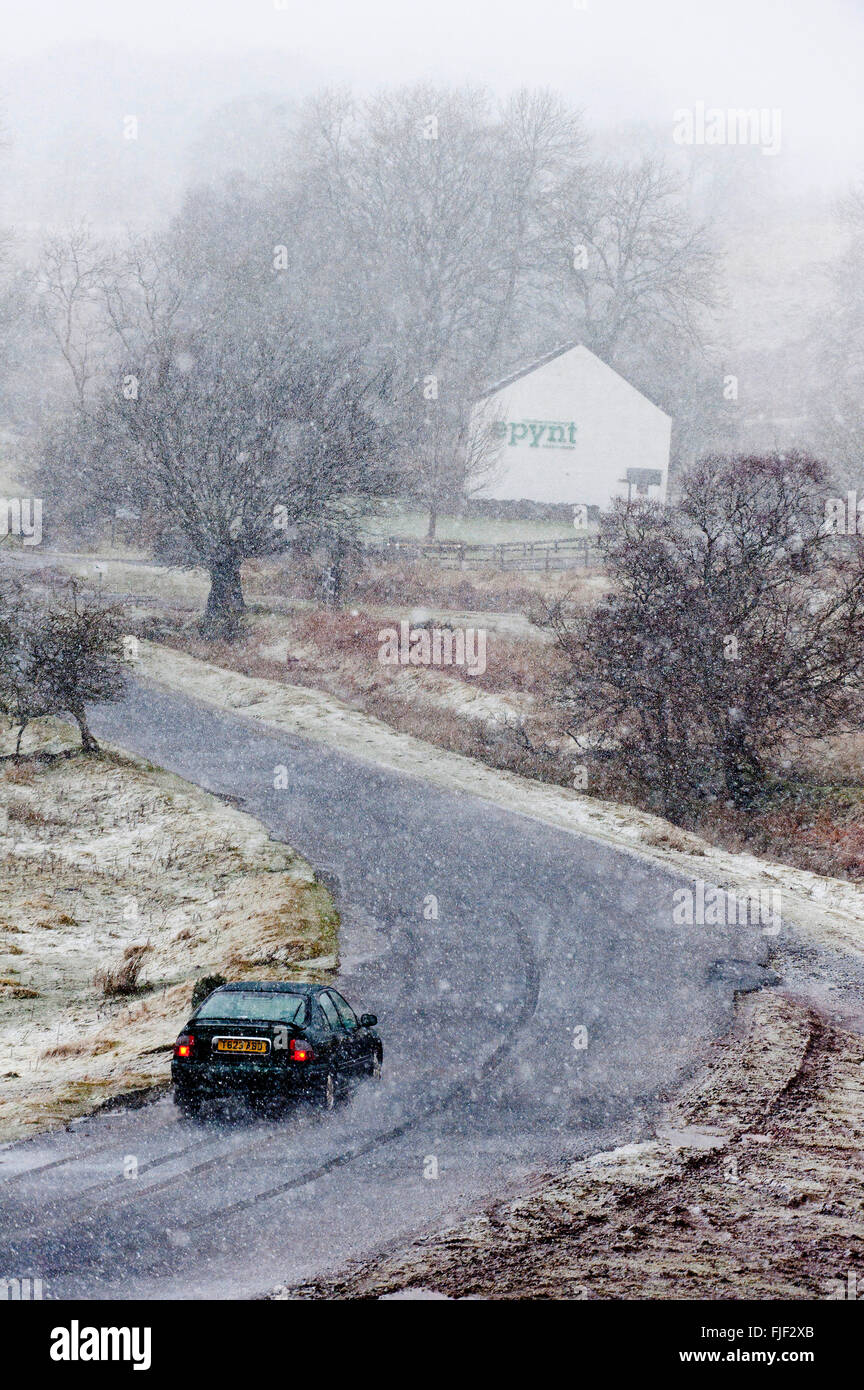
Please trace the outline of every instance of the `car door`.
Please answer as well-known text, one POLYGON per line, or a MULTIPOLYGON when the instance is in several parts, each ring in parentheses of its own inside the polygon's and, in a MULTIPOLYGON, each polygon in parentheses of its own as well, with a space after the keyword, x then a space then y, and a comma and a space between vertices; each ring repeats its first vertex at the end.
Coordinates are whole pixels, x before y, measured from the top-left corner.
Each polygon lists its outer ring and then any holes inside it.
POLYGON ((317 996, 317 1000, 330 1041, 328 1049, 331 1060, 336 1069, 342 1071, 351 1069, 350 1063, 346 1053, 347 1041, 344 1027, 334 1001, 330 996, 329 992, 324 991, 317 996))
POLYGON ((361 1029, 356 1015, 350 1005, 332 988, 329 993, 337 1011, 344 1032, 346 1067, 352 1071, 359 1072, 367 1069, 370 1053, 370 1041, 367 1030, 361 1029))

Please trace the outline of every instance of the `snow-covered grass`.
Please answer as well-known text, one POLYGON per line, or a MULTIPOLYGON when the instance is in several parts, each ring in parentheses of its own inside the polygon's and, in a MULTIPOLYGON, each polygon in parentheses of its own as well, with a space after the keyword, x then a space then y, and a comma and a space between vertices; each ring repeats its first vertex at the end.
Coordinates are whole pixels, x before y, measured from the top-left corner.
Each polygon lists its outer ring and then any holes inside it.
MULTIPOLYGON (((574 593, 597 598, 609 589, 608 581, 600 571, 589 567, 555 571, 501 571, 489 565, 463 571, 424 561, 381 562, 372 559, 353 578, 346 597, 348 602, 358 602, 365 606, 402 604, 435 609, 522 615, 542 606, 544 600, 561 598, 574 593)), ((291 571, 286 571, 283 586, 293 583, 292 593, 297 591, 297 580, 291 571)), ((269 581, 271 590, 277 586, 278 576, 274 574, 269 581)))
POLYGON ((95 555, 85 555, 61 552, 46 552, 46 562, 59 563, 68 572, 85 581, 88 585, 122 596, 151 596, 190 607, 203 606, 209 589, 209 576, 201 569, 186 570, 148 562, 137 563, 131 554, 118 559, 95 555))
POLYGON ((228 710, 319 741, 378 764, 425 779, 449 790, 472 794, 567 831, 589 836, 652 862, 743 896, 773 889, 781 891, 783 921, 816 940, 864 956, 864 889, 855 883, 741 853, 728 852, 649 813, 506 772, 400 732, 322 692, 276 680, 246 676, 156 644, 142 643, 141 673, 163 685, 228 710))
POLYGON ((337 965, 338 919, 328 894, 307 865, 251 817, 142 760, 110 750, 89 758, 76 751, 70 730, 55 720, 28 729, 23 762, 3 761, 0 878, 0 1138, 5 1139, 65 1121, 114 1096, 167 1080, 170 1044, 187 1016, 194 979, 218 972, 230 978, 325 978, 337 965), (98 978, 121 970, 141 947, 140 988, 131 996, 113 996, 101 987, 98 978))
MULTIPOLYGON (((354 579, 356 601, 371 613, 406 617, 419 606, 428 608, 443 620, 485 626, 538 641, 548 640, 548 635, 532 623, 525 613, 563 596, 595 602, 609 587, 604 575, 589 569, 543 573, 501 572, 490 567, 464 573, 430 564, 380 564, 374 561, 354 579)), ((179 610, 202 613, 209 588, 209 577, 204 570, 162 566, 134 547, 118 545, 108 553, 91 554, 41 548, 27 554, 28 563, 60 568, 98 589, 130 601, 130 614, 179 610)), ((301 612, 317 608, 317 571, 283 558, 249 561, 242 568, 244 592, 250 607, 273 612, 301 612)))

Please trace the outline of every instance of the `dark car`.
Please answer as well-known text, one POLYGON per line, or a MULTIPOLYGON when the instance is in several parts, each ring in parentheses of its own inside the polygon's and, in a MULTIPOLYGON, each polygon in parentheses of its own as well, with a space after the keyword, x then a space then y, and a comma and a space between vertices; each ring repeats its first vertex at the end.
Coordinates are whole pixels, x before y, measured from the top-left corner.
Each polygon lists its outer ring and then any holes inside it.
POLYGON ((316 984, 244 982, 225 984, 213 991, 196 1009, 174 1045, 172 1072, 175 1103, 183 1114, 197 1114, 203 1100, 240 1094, 251 1101, 273 1101, 296 1095, 308 1096, 331 1110, 343 1086, 365 1076, 380 1078, 383 1053, 375 1015, 363 1013, 359 1019, 349 1004, 333 987, 316 984))

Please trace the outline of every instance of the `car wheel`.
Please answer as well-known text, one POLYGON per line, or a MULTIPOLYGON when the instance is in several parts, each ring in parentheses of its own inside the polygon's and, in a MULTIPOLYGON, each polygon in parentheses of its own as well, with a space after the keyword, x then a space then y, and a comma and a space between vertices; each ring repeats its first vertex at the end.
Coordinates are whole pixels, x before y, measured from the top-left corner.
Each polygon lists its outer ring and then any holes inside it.
POLYGON ((383 1058, 381 1053, 376 1051, 372 1059, 369 1070, 369 1074, 372 1079, 376 1081, 382 1080, 383 1058))
POLYGON ((201 1097, 187 1093, 174 1091, 174 1103, 180 1114, 184 1117, 195 1117, 200 1113, 201 1105, 201 1097))
POLYGON ((321 1106, 324 1110, 331 1111, 335 1108, 337 1097, 337 1085, 335 1072, 329 1069, 320 1088, 320 1102, 321 1106))

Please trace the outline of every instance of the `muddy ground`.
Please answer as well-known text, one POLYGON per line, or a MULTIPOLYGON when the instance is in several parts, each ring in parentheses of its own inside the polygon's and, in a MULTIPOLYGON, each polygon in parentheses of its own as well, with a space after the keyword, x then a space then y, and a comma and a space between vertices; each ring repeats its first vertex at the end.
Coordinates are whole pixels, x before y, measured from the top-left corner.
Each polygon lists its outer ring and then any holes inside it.
POLYGON ((382 1253, 333 1281, 274 1292, 274 1298, 332 1298, 431 1297, 501 1299, 816 1299, 852 1297, 864 1279, 864 1037, 833 1024, 819 1011, 776 993, 762 993, 740 1001, 736 1031, 717 1048, 716 1058, 678 1097, 669 1101, 653 1140, 594 1156, 549 1179, 528 1195, 494 1206, 450 1229, 382 1253))

